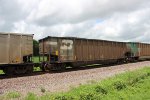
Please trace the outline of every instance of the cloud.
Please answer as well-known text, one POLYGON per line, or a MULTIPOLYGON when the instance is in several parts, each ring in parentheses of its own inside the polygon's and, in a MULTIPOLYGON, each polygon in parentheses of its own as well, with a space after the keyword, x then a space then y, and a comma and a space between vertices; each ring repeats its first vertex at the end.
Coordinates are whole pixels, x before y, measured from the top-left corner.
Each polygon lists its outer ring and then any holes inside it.
POLYGON ((142 1, 140 0, 131 0, 133 1, 128 0, 124 1, 116 0, 111 1, 109 0, 72 0, 73 1, 65 0, 41 0, 39 3, 39 4, 30 14, 28 18, 30 21, 39 25, 47 26, 55 24, 70 23, 79 23, 83 21, 99 18, 101 18, 105 19, 105 17, 110 17, 113 13, 120 12, 128 12, 136 10, 139 7, 143 7, 143 5, 147 0, 142 1))
POLYGON ((93 35, 93 38, 102 38, 111 40, 128 41, 134 41, 141 42, 139 41, 146 42, 144 39, 145 37, 147 41, 148 42, 150 42, 149 37, 146 37, 144 36, 150 35, 149 31, 150 31, 150 14, 149 15, 150 10, 148 7, 147 9, 143 9, 136 11, 133 12, 120 14, 120 13, 115 14, 109 18, 104 21, 100 23, 96 24, 95 25, 93 28, 88 30, 87 32, 91 31, 92 32, 96 34, 97 35, 93 35))
POLYGON ((12 30, 14 25, 12 24, 20 20, 25 18, 27 16, 22 10, 18 2, 16 1, 18 0, 11 0, 14 2, 10 2, 9 0, 0 0, 0 20, 1 22, 0 26, 1 24, 0 31, 10 31, 12 30))
POLYGON ((69 36, 87 38, 102 39, 122 41, 131 41, 146 42, 150 42, 150 0, 127 0, 123 1, 119 0, 10 0, 12 1, 6 0, 1 0, 0 3, 0 31, 9 32, 30 33, 35 33, 35 39, 40 39, 49 35, 56 36, 69 36))

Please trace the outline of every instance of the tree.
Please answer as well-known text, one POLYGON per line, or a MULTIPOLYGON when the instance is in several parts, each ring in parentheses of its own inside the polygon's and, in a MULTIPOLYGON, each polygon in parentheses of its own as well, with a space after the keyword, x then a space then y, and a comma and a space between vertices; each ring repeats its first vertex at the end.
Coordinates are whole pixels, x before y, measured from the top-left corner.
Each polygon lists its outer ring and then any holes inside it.
POLYGON ((34 56, 38 56, 39 54, 39 42, 37 40, 33 40, 33 54, 34 56))

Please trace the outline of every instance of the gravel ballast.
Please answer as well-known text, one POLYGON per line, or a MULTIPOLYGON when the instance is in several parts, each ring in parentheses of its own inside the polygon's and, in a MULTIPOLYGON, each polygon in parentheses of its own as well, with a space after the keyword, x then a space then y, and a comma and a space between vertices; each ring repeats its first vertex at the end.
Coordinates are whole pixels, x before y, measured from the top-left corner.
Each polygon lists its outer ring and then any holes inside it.
POLYGON ((94 81, 98 81, 115 75, 121 73, 128 71, 132 71, 133 70, 142 68, 146 66, 150 66, 150 61, 142 61, 144 62, 140 62, 125 64, 112 66, 96 68, 81 70, 68 71, 60 73, 48 73, 32 76, 17 77, 13 78, 0 79, 0 95, 4 94, 9 92, 16 91, 22 94, 27 94, 28 92, 32 92, 38 95, 40 95, 42 94, 41 89, 45 89, 48 92, 57 92, 66 91, 73 87, 79 86, 79 85, 94 81))

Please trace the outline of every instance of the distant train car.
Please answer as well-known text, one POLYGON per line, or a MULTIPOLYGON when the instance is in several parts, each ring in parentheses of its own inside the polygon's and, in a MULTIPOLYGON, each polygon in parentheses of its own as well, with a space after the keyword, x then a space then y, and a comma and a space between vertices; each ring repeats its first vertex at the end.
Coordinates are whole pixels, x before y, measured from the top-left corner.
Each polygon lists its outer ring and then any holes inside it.
POLYGON ((9 33, 0 33, 0 69, 4 71, 7 74, 17 74, 29 72, 32 72, 33 70, 32 57, 31 59, 33 52, 33 35, 25 34, 9 33))
POLYGON ((80 66, 92 64, 102 64, 118 62, 122 62, 132 60, 138 60, 139 56, 138 51, 139 53, 139 48, 137 47, 135 46, 138 44, 134 43, 119 42, 102 40, 90 39, 79 38, 67 37, 50 37, 50 36, 43 39, 39 40, 39 50, 40 55, 43 55, 43 61, 44 59, 43 69, 62 69, 66 67, 67 66, 75 67, 80 66), (44 60, 45 55, 48 58, 44 60))
POLYGON ((150 57, 150 44, 146 43, 136 43, 138 47, 139 51, 138 49, 138 53, 139 59, 146 59, 147 60, 148 59, 149 61, 150 57))

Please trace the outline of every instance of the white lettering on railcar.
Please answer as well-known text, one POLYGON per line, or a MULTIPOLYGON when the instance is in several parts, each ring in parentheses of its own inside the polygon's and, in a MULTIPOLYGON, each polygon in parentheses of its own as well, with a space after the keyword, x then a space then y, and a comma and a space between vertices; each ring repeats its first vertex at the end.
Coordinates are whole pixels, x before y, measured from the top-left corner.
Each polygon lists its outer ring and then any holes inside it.
POLYGON ((49 42, 47 42, 47 44, 52 45, 57 45, 57 42, 51 41, 49 42))

